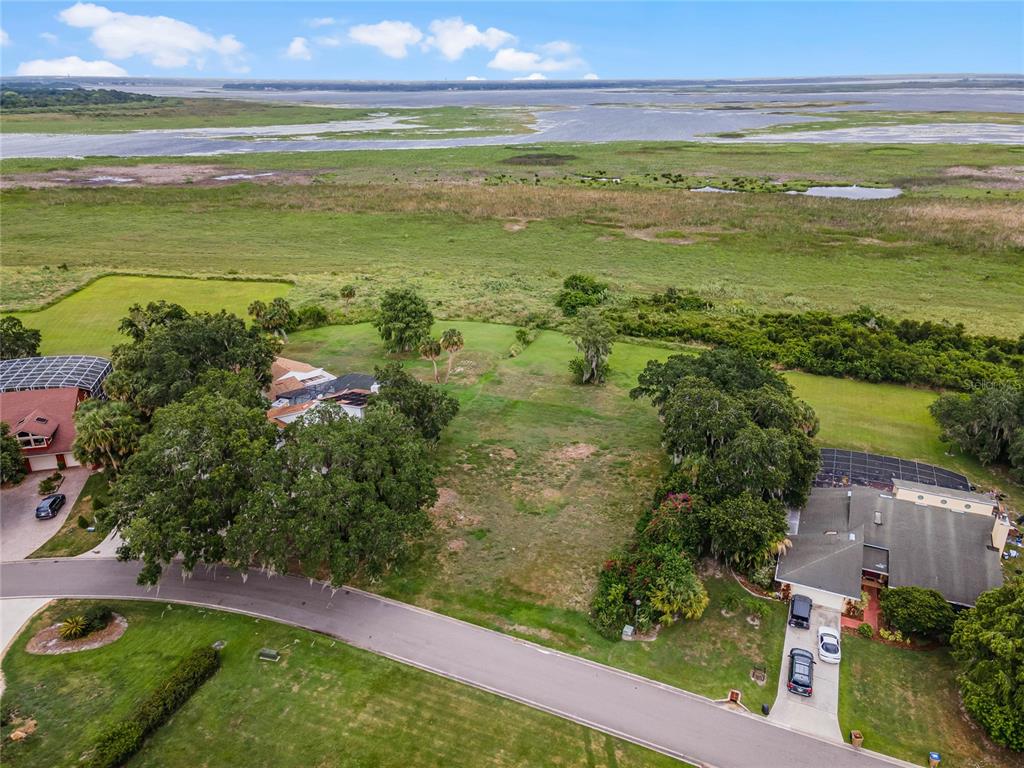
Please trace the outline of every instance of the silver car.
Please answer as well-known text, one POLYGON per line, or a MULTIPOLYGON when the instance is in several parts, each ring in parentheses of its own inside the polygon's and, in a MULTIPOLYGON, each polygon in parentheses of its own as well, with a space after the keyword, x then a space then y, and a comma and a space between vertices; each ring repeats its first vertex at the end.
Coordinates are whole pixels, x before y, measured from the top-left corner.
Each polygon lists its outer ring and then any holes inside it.
POLYGON ((829 627, 823 626, 818 629, 818 654, 819 658, 822 662, 838 664, 841 658, 840 643, 840 636, 838 630, 829 627))

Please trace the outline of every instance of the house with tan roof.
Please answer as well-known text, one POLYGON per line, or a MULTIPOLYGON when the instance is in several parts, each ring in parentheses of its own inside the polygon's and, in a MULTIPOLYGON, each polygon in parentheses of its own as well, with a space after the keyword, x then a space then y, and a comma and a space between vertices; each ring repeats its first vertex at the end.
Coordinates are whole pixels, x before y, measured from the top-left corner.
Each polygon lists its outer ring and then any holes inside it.
POLYGON ((280 394, 301 389, 307 386, 325 383, 337 378, 322 368, 318 368, 306 363, 277 356, 273 362, 271 368, 272 381, 269 393, 271 401, 276 400, 280 394))
POLYGON ((272 368, 272 383, 270 391, 271 407, 267 412, 267 418, 281 429, 302 417, 306 412, 324 402, 331 402, 339 406, 352 418, 362 418, 371 395, 375 394, 379 388, 375 378, 370 374, 351 373, 338 377, 323 369, 285 358, 276 358, 272 368))

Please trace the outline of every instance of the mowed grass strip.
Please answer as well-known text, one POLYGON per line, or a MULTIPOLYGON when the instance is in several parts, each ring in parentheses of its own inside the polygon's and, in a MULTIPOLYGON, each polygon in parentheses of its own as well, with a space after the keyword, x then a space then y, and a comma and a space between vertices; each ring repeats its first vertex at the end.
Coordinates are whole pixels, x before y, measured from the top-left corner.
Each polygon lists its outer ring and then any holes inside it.
POLYGON ((150 739, 130 764, 164 768, 250 766, 297 768, 301 766, 537 766, 671 766, 679 763, 647 750, 501 698, 350 647, 322 635, 250 617, 156 602, 118 602, 111 605, 130 622, 124 637, 102 649, 56 656, 32 656, 23 650, 31 634, 53 622, 72 605, 64 601, 34 620, 4 659, 5 699, 39 722, 37 731, 24 743, 4 745, 4 766, 74 766, 106 725, 126 715, 191 649, 224 639, 223 667, 150 739), (283 658, 274 665, 256 659, 261 647, 278 648, 283 658))
POLYGON ((851 729, 864 733, 864 748, 904 759, 916 765, 925 765, 930 751, 939 751, 943 765, 977 768, 1019 768, 1024 765, 1024 756, 997 747, 986 740, 983 731, 968 720, 960 708, 956 681, 957 667, 945 648, 922 651, 889 646, 848 633, 843 635, 843 659, 840 669, 839 721, 844 736, 849 742, 851 729))
POLYGON ((180 304, 190 311, 216 312, 223 309, 246 319, 248 304, 257 299, 268 301, 279 296, 287 296, 291 287, 289 283, 234 280, 209 280, 130 276, 104 276, 45 309, 33 312, 15 313, 27 327, 38 329, 42 333, 41 354, 84 354, 107 355, 113 346, 126 340, 118 331, 120 320, 125 317, 131 305, 163 300, 180 304))

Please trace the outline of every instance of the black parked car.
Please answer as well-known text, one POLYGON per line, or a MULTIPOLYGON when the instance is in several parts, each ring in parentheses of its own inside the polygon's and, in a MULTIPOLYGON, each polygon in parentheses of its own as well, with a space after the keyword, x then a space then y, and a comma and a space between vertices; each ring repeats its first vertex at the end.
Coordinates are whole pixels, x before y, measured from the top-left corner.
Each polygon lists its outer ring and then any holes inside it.
POLYGON ((811 697, 813 688, 813 665, 815 664, 812 653, 804 649, 794 648, 790 652, 789 672, 787 686, 789 691, 802 696, 811 697))
POLYGON ((802 595, 793 595, 790 602, 789 620, 788 622, 790 626, 803 629, 809 629, 813 604, 810 598, 802 595))
POLYGON ((66 498, 64 494, 51 494, 43 499, 36 508, 35 513, 35 517, 40 520, 54 518, 66 502, 66 498))

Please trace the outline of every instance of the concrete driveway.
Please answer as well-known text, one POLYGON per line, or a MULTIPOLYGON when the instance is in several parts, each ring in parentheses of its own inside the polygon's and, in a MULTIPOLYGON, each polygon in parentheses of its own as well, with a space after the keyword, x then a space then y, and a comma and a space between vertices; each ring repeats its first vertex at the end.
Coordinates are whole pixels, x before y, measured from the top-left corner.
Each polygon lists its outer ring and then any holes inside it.
POLYGON ((817 631, 820 626, 829 626, 839 630, 841 614, 833 609, 813 606, 810 630, 803 630, 787 626, 783 658, 776 701, 769 715, 769 720, 796 730, 823 738, 838 741, 843 740, 838 720, 839 677, 839 665, 820 662, 817 651, 817 631), (802 648, 811 652, 815 659, 813 686, 813 696, 803 697, 789 692, 786 686, 789 666, 789 653, 792 648, 802 648))
POLYGON ((43 521, 34 519, 34 511, 41 498, 37 490, 39 482, 51 473, 46 471, 30 473, 20 484, 11 488, 0 489, 0 559, 5 561, 23 559, 33 552, 59 531, 75 503, 91 471, 85 467, 63 469, 64 480, 59 491, 67 496, 67 502, 55 518, 43 521))

